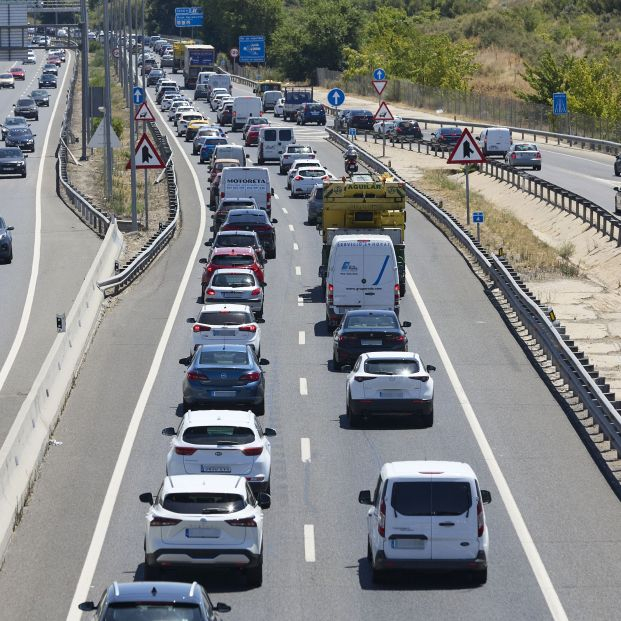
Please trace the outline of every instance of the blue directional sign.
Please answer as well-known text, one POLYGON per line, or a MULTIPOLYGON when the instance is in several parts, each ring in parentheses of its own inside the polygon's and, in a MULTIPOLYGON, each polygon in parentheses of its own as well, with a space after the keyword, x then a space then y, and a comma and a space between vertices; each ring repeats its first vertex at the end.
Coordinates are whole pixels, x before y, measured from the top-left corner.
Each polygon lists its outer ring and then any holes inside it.
POLYGON ((265 63, 265 40, 263 36, 239 36, 239 53, 238 62, 243 63, 265 63))
POLYGON ((203 16, 203 7, 175 7, 175 27, 181 28, 184 27, 199 27, 203 25, 204 16, 203 16))
POLYGON ((568 113, 567 98, 567 94, 564 92, 557 92, 553 94, 553 115, 564 115, 568 113))
POLYGON ((345 93, 341 89, 337 88, 333 88, 328 92, 327 97, 328 102, 333 106, 338 106, 342 105, 345 99, 345 93))
POLYGON ((354 138, 356 137, 357 133, 357 129, 355 128, 349 128, 348 133, 349 137, 354 138))
POLYGON ((133 102, 135 105, 139 105, 143 103, 144 101, 144 91, 142 87, 138 86, 134 86, 133 89, 133 102))
POLYGON ((478 211, 476 211, 472 213, 472 219, 473 223, 483 223, 484 221, 484 212, 478 211))
POLYGON ((378 68, 374 70, 373 75, 373 79, 377 81, 378 80, 383 80, 386 78, 386 74, 385 70, 381 68, 378 68))

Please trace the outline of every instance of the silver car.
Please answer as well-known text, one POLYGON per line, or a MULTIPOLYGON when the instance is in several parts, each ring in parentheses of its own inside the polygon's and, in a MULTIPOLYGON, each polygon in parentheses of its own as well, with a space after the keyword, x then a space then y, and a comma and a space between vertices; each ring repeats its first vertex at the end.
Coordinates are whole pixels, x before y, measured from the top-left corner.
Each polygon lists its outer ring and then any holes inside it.
POLYGON ((513 167, 532 167, 533 170, 541 170, 542 162, 542 157, 537 145, 533 143, 518 142, 520 143, 513 143, 506 154, 505 159, 506 164, 513 167))
POLYGON ((205 293, 204 299, 205 303, 242 303, 248 306, 259 319, 263 317, 263 285, 261 285, 253 272, 245 269, 226 268, 216 270, 213 274, 205 293))
POLYGON ((307 204, 307 220, 309 224, 316 224, 319 217, 321 217, 323 209, 323 181, 322 183, 315 185, 309 197, 307 204))

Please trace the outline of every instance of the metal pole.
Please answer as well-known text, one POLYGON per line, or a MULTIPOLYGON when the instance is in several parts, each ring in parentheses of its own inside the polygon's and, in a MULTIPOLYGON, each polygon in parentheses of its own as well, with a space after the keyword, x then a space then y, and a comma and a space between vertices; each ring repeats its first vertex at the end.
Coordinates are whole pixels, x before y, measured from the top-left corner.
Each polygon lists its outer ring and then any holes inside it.
POLYGON ((469 225, 470 223, 470 207, 469 184, 469 170, 467 164, 464 169, 465 171, 465 176, 466 198, 466 224, 469 225))
POLYGON ((128 30, 127 45, 129 53, 128 56, 128 76, 129 110, 130 132, 130 153, 131 175, 131 209, 132 231, 138 230, 137 213, 136 177, 135 145, 136 143, 134 113, 133 86, 134 85, 133 64, 132 33, 132 19, 131 0, 127 0, 127 24, 128 30))
POLYGON ((480 222, 477 222, 477 243, 481 244, 480 243, 480 222))
MULTIPOLYGON (((141 19, 142 41, 142 84, 145 95, 145 103, 147 100, 146 92, 147 94, 146 75, 144 70, 145 54, 145 17, 144 6, 145 0, 141 0, 141 19)), ((144 206, 145 228, 147 231, 149 227, 148 202, 148 171, 145 167, 144 172, 144 206)), ((146 133, 146 121, 143 124, 143 133, 146 133)))
POLYGON ((106 187, 105 194, 108 201, 112 201, 112 183, 113 161, 113 154, 111 146, 111 124, 112 114, 111 91, 110 60, 109 54, 110 50, 108 34, 110 25, 108 0, 104 0, 104 69, 105 73, 104 90, 104 100, 105 114, 102 120, 104 123, 106 173, 106 187))
POLYGON ((82 148, 81 161, 87 160, 88 124, 90 119, 89 98, 89 82, 88 59, 89 44, 88 41, 88 17, 86 5, 86 0, 81 0, 82 38, 81 52, 82 68, 82 148))

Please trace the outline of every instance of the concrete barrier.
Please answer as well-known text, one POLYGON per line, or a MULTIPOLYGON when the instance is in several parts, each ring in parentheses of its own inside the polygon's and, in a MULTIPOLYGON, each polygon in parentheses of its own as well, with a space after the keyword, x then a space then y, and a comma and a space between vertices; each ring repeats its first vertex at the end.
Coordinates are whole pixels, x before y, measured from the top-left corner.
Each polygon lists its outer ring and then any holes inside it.
POLYGON ((6 552, 13 531, 36 478, 38 467, 46 451, 51 433, 55 427, 65 402, 70 392, 81 361, 98 318, 104 297, 96 283, 114 272, 114 262, 118 258, 122 244, 122 236, 115 222, 110 226, 72 307, 66 318, 66 331, 58 334, 0 449, 0 564, 6 552))

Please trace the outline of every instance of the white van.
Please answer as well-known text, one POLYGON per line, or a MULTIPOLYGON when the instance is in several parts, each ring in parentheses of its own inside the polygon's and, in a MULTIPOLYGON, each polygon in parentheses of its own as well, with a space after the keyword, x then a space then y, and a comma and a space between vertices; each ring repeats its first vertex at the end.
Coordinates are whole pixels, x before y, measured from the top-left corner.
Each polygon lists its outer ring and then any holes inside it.
POLYGON ((242 128, 250 117, 258 117, 262 115, 262 103, 260 98, 255 96, 239 96, 233 98, 232 117, 232 131, 234 132, 242 128))
POLYGON ((271 127, 263 127, 259 130, 258 145, 257 160, 260 165, 269 160, 279 160, 288 145, 296 142, 295 135, 293 129, 284 127, 271 127))
POLYGON ((451 571, 461 570, 469 573, 474 584, 481 585, 487 581, 487 566, 489 539, 483 505, 492 501, 489 491, 480 489, 475 473, 468 464, 448 461, 402 461, 383 464, 373 495, 367 490, 359 493, 359 503, 371 506, 367 516, 368 540, 368 557, 375 582, 381 582, 388 570, 416 569, 420 570, 451 571))
POLYGON ((210 165, 218 159, 228 159, 237 160, 240 166, 246 166, 248 159, 242 145, 222 144, 216 146, 211 156, 210 165))
POLYGON ((357 309, 393 310, 399 313, 400 294, 398 264, 392 240, 388 235, 369 234, 366 231, 344 235, 337 234, 333 237, 325 276, 326 280, 326 322, 330 328, 335 328, 348 310, 357 309))
POLYGON ((230 198, 251 198, 255 200, 257 206, 271 215, 271 199, 273 195, 273 189, 270 184, 270 178, 268 169, 264 167, 227 167, 222 170, 219 188, 219 201, 230 198))
POLYGON ((504 157, 509 149, 512 143, 511 131, 507 128, 494 127, 483 129, 478 137, 478 141, 484 156, 499 156, 504 157))
POLYGON ((279 99, 283 97, 283 91, 277 90, 275 91, 267 91, 263 93, 262 99, 262 103, 263 111, 266 112, 271 110, 273 111, 275 106, 279 99))
POLYGON ((211 76, 216 75, 217 75, 216 72, 210 71, 203 71, 198 73, 197 77, 197 81, 196 83, 197 85, 202 84, 208 84, 208 81, 211 76))
POLYGON ((210 75, 207 81, 208 93, 210 93, 216 88, 222 88, 226 89, 230 94, 232 90, 231 76, 228 74, 215 74, 210 75))

